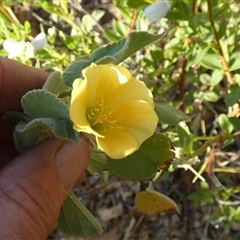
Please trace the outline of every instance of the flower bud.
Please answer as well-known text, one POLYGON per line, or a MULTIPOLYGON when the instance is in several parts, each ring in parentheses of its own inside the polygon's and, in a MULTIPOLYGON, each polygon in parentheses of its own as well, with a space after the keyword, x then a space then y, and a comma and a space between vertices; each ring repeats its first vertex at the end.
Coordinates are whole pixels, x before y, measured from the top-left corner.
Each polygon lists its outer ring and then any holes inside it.
POLYGON ((144 11, 145 15, 148 19, 149 21, 153 22, 157 21, 166 16, 167 13, 170 9, 172 5, 172 1, 167 0, 163 0, 158 2, 157 2, 147 7, 144 11))
POLYGON ((42 50, 46 44, 47 42, 46 34, 44 33, 39 33, 31 42, 32 45, 36 51, 42 50))

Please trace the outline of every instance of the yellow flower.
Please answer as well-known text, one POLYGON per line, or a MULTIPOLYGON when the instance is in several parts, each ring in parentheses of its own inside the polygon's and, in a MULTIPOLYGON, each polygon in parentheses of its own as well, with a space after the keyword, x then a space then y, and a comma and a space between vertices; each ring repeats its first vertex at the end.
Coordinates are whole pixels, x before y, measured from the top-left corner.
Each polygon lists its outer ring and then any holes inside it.
POLYGON ((85 132, 95 135, 99 148, 112 158, 117 159, 123 158, 138 150, 141 144, 154 133, 158 120, 158 118, 154 110, 154 105, 152 95, 150 91, 143 82, 134 78, 126 68, 111 64, 107 65, 97 65, 93 63, 83 71, 83 79, 79 78, 74 81, 73 86, 70 108, 70 117, 74 124, 74 129, 79 132, 85 132))

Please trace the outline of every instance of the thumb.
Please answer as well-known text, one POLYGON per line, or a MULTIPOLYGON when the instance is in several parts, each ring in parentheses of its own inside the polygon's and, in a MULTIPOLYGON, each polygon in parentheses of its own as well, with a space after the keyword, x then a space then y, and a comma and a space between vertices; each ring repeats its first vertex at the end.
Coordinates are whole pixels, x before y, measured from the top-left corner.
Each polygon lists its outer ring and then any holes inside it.
POLYGON ((67 195, 82 179, 89 160, 90 150, 86 143, 83 141, 77 144, 72 141, 64 141, 56 138, 52 138, 42 142, 25 152, 21 154, 0 171, 0 227, 1 237, 5 239, 46 239, 49 233, 55 228, 60 209, 67 195))

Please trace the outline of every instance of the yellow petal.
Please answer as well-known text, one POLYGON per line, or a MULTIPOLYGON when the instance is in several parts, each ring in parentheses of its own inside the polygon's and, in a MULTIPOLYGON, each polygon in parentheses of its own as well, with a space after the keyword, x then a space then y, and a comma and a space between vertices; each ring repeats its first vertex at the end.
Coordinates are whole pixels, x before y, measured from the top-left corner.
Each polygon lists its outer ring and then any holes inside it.
MULTIPOLYGON (((115 94, 115 99, 118 100, 122 100, 119 102, 119 106, 124 100, 125 102, 136 99, 137 100, 142 100, 147 102, 151 105, 154 106, 153 97, 151 92, 147 87, 144 82, 140 81, 133 77, 131 77, 129 81, 125 84, 123 85, 119 88, 119 92, 115 94)), ((114 101, 114 99, 111 100, 114 101)))
POLYGON ((153 106, 154 105, 151 91, 149 90, 143 82, 132 77, 126 82, 122 84, 119 84, 118 75, 118 74, 120 74, 115 71, 105 71, 101 76, 99 80, 99 84, 97 87, 97 99, 100 100, 104 95, 104 99, 106 103, 111 104, 115 108, 119 105, 125 102, 136 99, 138 100, 142 100, 146 101, 153 106))
POLYGON ((133 100, 128 102, 127 102, 118 107, 116 111, 119 113, 123 113, 123 116, 119 123, 119 124, 124 130, 126 132, 130 135, 136 139, 139 145, 149 137, 152 136, 156 128, 158 122, 158 118, 152 106, 146 102, 141 101, 137 100, 133 100))
POLYGON ((104 90, 104 94, 107 94, 106 89, 109 91, 109 87, 111 87, 111 93, 114 88, 118 88, 120 83, 121 84, 122 84, 128 81, 128 80, 131 76, 130 72, 125 68, 121 67, 117 65, 108 64, 106 65, 97 65, 93 63, 90 66, 83 70, 82 74, 83 72, 84 79, 87 79, 87 82, 88 86, 87 86, 89 94, 91 99, 95 100, 95 94, 102 94, 101 88, 105 89, 104 90))
POLYGON ((145 214, 149 216, 151 216, 164 212, 168 211, 175 212, 180 214, 180 212, 177 205, 176 204, 172 199, 165 195, 161 193, 154 191, 150 189, 146 189, 146 191, 141 191, 143 192, 138 193, 135 199, 135 206, 138 211, 145 214))
POLYGON ((77 79, 73 82, 73 87, 71 99, 71 102, 69 110, 70 117, 74 124, 73 128, 77 131, 80 132, 84 132, 95 135, 100 136, 99 134, 92 129, 86 117, 87 107, 88 106, 90 101, 87 89, 87 84, 86 80, 80 79, 81 78, 77 79))
POLYGON ((97 140, 99 147, 102 150, 110 157, 114 159, 120 159, 125 157, 129 155, 137 149, 139 148, 139 146, 137 142, 132 136, 125 132, 121 130, 115 130, 111 132, 107 132, 104 136, 104 138, 98 137, 97 140))
POLYGON ((73 83, 73 87, 71 95, 71 101, 70 108, 72 104, 80 104, 84 105, 85 110, 86 108, 89 104, 89 97, 87 87, 87 81, 83 79, 77 78, 73 83))
POLYGON ((86 99, 87 98, 86 91, 86 81, 85 81, 81 79, 76 79, 73 83, 73 88, 71 98, 71 102, 69 111, 70 113, 70 117, 74 123, 76 123, 79 125, 83 126, 87 126, 90 124, 87 122, 86 115, 86 106, 87 108, 86 99))
POLYGON ((96 99, 100 101, 103 97, 107 104, 111 102, 110 101, 114 100, 115 96, 121 91, 120 88, 126 84, 129 80, 131 77, 130 73, 126 70, 121 72, 121 71, 118 70, 120 69, 109 65, 109 67, 104 68, 104 69, 99 76, 96 91, 96 99), (125 76, 122 72, 126 72, 125 73, 126 75, 125 76))
POLYGON ((91 101, 95 101, 96 94, 96 90, 98 82, 99 76, 104 69, 104 65, 97 65, 93 63, 88 67, 86 68, 82 71, 82 74, 84 78, 87 82, 87 90, 89 94, 89 98, 93 100, 91 101))

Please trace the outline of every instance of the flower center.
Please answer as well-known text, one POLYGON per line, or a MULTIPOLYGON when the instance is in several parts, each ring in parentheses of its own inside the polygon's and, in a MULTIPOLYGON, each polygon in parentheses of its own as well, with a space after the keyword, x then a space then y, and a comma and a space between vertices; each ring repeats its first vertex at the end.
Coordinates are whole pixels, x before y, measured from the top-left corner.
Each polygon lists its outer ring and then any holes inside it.
POLYGON ((101 134, 102 133, 107 131, 111 131, 113 129, 124 129, 118 125, 119 122, 122 117, 121 116, 116 110, 115 111, 112 105, 110 105, 104 104, 103 100, 102 102, 97 101, 93 106, 88 109, 86 116, 89 123, 93 130, 101 134))

